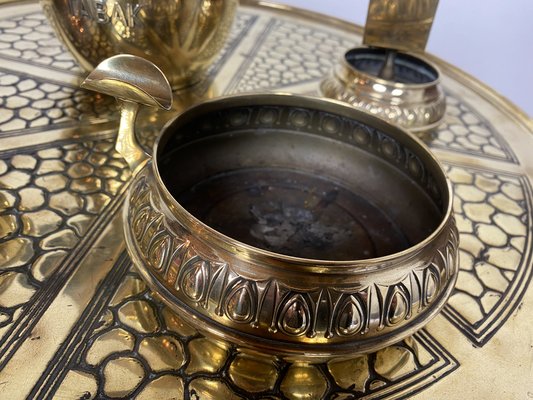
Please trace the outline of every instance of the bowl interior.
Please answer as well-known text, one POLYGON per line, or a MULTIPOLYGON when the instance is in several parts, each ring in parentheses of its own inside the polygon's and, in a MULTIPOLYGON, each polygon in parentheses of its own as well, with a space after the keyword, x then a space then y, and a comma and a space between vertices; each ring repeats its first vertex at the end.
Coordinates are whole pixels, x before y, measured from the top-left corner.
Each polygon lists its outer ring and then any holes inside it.
POLYGON ((201 221, 222 234, 252 246, 277 253, 298 257, 326 260, 356 260, 380 257, 401 251, 423 240, 436 229, 444 215, 442 179, 433 177, 435 166, 421 145, 396 128, 386 132, 358 120, 364 114, 356 113, 351 117, 308 107, 232 104, 215 107, 209 105, 185 114, 168 127, 157 150, 157 166, 164 185, 181 206, 201 221))
MULTIPOLYGON (((437 81, 439 77, 438 71, 427 62, 413 55, 397 52, 394 59, 393 72, 393 82, 407 84, 428 84, 437 81)), ((350 67, 373 76, 378 77, 381 70, 387 59, 387 50, 376 48, 366 48, 362 47, 349 50, 345 55, 345 59, 350 67)))

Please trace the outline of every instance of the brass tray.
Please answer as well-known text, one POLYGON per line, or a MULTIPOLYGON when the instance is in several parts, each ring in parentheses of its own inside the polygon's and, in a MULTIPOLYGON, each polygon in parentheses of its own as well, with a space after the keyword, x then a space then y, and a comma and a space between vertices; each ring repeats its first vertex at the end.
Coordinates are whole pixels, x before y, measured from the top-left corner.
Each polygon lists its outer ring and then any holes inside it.
MULTIPOLYGON (((533 290, 529 289, 532 275, 532 175, 533 123, 519 110, 478 81, 438 59, 430 58, 441 68, 448 104, 445 122, 430 145, 446 167, 455 188, 455 209, 461 234, 461 270, 456 289, 444 311, 423 330, 403 342, 373 354, 315 365, 291 364, 216 342, 199 334, 162 306, 140 281, 125 254, 119 213, 130 175, 123 160, 112 150, 117 124, 114 101, 78 90, 81 74, 69 54, 58 43, 36 2, 0 2, 0 395, 2 399, 41 398, 74 399, 110 398, 167 399, 337 399, 442 398, 533 399, 533 290)), ((344 51, 361 43, 361 29, 345 22, 288 7, 244 1, 225 49, 211 69, 209 81, 193 90, 192 99, 218 94, 270 90, 318 95, 318 84, 344 51)), ((145 115, 145 138, 148 143, 167 117, 153 114, 145 115)))

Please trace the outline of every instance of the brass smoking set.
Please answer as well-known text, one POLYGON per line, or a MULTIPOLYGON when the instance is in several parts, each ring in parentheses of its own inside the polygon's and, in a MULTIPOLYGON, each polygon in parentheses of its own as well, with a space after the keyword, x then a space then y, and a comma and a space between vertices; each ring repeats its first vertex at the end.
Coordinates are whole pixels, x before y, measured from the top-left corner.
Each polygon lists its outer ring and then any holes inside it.
POLYGON ((349 50, 337 68, 320 85, 323 95, 335 100, 283 94, 250 94, 222 97, 193 106, 169 122, 157 138, 150 157, 136 142, 135 125, 139 104, 167 109, 172 105, 172 89, 191 85, 202 79, 227 37, 237 1, 114 1, 100 2, 45 0, 41 4, 59 35, 84 69, 91 72, 82 86, 118 98, 121 118, 116 147, 134 172, 124 210, 124 233, 129 255, 143 278, 161 299, 198 329, 243 346, 295 360, 314 361, 377 350, 409 336, 433 318, 444 305, 453 288, 458 272, 458 235, 453 214, 451 187, 439 162, 414 134, 421 135, 437 127, 446 107, 437 69, 416 52, 424 49, 437 1, 371 1, 364 39, 366 46, 349 50))

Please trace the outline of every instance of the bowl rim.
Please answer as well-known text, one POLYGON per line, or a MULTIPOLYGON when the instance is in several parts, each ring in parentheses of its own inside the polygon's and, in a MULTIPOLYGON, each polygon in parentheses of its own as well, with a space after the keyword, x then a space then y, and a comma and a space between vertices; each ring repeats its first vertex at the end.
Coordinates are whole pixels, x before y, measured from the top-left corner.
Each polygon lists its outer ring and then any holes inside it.
POLYGON ((295 272, 343 275, 349 273, 366 274, 378 268, 394 267, 399 260, 407 260, 417 255, 435 241, 446 231, 453 216, 453 189, 441 163, 424 143, 408 131, 393 124, 380 117, 358 110, 347 104, 338 100, 288 93, 248 93, 242 94, 221 96, 190 107, 166 123, 155 141, 150 166, 161 198, 172 215, 198 239, 212 247, 216 247, 244 260, 270 269, 282 268, 286 274, 288 265, 295 272), (351 118, 390 134, 402 144, 408 144, 417 149, 416 155, 423 159, 425 167, 429 168, 440 191, 443 200, 441 221, 436 228, 422 240, 403 250, 380 257, 351 260, 328 260, 298 257, 279 253, 263 249, 244 243, 222 233, 204 223, 186 210, 172 195, 166 186, 159 172, 158 161, 161 150, 173 134, 173 126, 201 111, 217 110, 222 102, 226 108, 251 104, 255 105, 290 106, 320 110, 351 118))
POLYGON ((356 78, 361 78, 368 82, 379 84, 392 89, 415 90, 423 90, 437 86, 440 83, 442 74, 438 67, 422 55, 403 51, 397 51, 398 56, 415 59, 426 65, 435 72, 436 78, 427 82, 419 83, 412 82, 408 83, 398 82, 381 78, 357 68, 348 62, 347 58, 350 53, 357 52, 363 52, 376 53, 381 52, 385 53, 387 49, 365 46, 360 46, 348 50, 342 55, 340 65, 338 65, 346 71, 351 81, 355 81, 356 78))

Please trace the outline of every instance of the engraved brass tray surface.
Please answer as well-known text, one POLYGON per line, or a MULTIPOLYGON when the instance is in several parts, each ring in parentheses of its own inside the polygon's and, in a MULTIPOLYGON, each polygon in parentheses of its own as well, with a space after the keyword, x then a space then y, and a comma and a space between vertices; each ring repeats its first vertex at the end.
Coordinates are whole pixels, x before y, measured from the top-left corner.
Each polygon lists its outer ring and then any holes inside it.
MULTIPOLYGON (((474 79, 436 58, 431 59, 441 70, 448 105, 445 120, 430 145, 446 168, 455 190, 454 206, 460 233, 460 271, 457 286, 443 312, 413 337, 376 353, 313 365, 283 362, 211 340, 199 334, 160 304, 132 269, 124 248, 120 215, 121 206, 130 175, 124 161, 112 150, 117 124, 114 101, 78 89, 81 75, 73 60, 56 39, 36 2, 0 2, 0 399, 45 398, 70 399, 114 398, 163 399, 259 399, 444 398, 533 399, 533 291, 530 287, 532 272, 532 193, 533 161, 528 156, 533 145, 533 123, 519 110, 474 79)), ((226 48, 210 70, 210 81, 194 89, 193 99, 217 94, 270 90, 317 95, 319 84, 345 50, 361 44, 361 29, 344 22, 300 10, 243 1, 226 48)), ((148 143, 165 119, 157 114, 146 114, 143 133, 148 143)))

